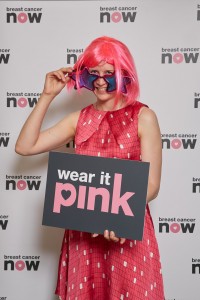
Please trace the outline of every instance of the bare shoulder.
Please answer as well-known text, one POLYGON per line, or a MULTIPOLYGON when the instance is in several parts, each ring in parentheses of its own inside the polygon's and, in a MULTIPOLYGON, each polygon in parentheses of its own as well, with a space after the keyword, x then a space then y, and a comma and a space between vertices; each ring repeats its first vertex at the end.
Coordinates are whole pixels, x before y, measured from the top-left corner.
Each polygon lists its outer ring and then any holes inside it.
POLYGON ((69 114, 69 118, 72 120, 75 120, 73 121, 77 123, 80 115, 81 110, 79 110, 74 112, 73 112, 69 114))
POLYGON ((142 107, 139 112, 138 117, 139 121, 146 122, 150 122, 157 121, 157 117, 155 112, 151 109, 147 107, 142 107))
POLYGON ((76 111, 69 114, 63 119, 63 122, 66 123, 70 124, 73 128, 77 128, 76 127, 80 114, 81 110, 77 111, 76 111))
POLYGON ((148 132, 149 131, 155 130, 159 131, 159 126, 157 117, 155 112, 151 109, 146 107, 142 107, 140 110, 138 117, 138 132, 140 137, 144 131, 148 132))

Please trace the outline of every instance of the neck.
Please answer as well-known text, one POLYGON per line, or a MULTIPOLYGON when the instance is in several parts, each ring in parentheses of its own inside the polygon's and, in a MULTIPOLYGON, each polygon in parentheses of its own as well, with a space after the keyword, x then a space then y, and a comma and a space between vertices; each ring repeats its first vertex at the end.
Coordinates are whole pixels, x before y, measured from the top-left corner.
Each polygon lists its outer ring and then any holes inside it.
POLYGON ((96 109, 99 110, 105 111, 118 110, 121 108, 123 108, 125 105, 125 103, 122 98, 121 101, 120 99, 116 105, 115 106, 113 100, 112 102, 110 101, 111 102, 105 101, 106 102, 98 100, 97 101, 94 106, 95 106, 96 109))

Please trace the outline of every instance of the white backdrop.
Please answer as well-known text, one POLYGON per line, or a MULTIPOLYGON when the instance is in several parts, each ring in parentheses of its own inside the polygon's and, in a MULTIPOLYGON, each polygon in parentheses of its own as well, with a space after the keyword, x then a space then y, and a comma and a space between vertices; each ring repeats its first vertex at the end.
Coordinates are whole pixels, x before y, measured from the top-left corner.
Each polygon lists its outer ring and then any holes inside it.
MULTIPOLYGON (((200 211, 199 124, 200 100, 200 89, 199 85, 200 71, 199 65, 200 59, 200 2, 193 0, 166 1, 162 0, 125 0, 121 1, 0 1, 0 86, 1 106, 0 147, 1 162, 0 181, 1 192, 0 205, 0 300, 36 300, 50 300, 57 299, 54 295, 57 272, 57 267, 63 231, 60 229, 41 226, 45 190, 48 153, 30 157, 21 157, 14 152, 14 146, 21 127, 37 101, 43 88, 45 74, 50 71, 74 63, 78 54, 96 37, 106 35, 114 37, 124 42, 129 48, 134 56, 140 81, 141 91, 140 101, 149 105, 157 114, 160 124, 163 141, 163 171, 161 189, 158 198, 150 204, 162 260, 166 300, 199 300, 200 255, 199 250, 200 211)), ((69 94, 65 88, 50 107, 44 123, 44 128, 49 127, 70 112, 81 108, 94 101, 92 94, 85 90, 80 97, 74 90, 69 94)), ((72 147, 63 147, 60 151, 73 151, 72 147)))

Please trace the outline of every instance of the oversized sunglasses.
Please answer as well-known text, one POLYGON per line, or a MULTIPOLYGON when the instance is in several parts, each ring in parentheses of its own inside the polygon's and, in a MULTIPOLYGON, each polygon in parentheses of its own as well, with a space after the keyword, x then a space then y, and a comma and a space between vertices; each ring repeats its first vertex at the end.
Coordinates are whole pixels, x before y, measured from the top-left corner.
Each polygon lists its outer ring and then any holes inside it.
MULTIPOLYGON (((102 78, 106 81, 107 85, 107 92, 112 92, 116 90, 116 78, 115 73, 109 74, 107 74, 103 76, 98 76, 100 75, 90 73, 88 69, 86 67, 80 71, 79 76, 79 84, 80 88, 84 87, 92 91, 95 89, 94 83, 97 79, 102 78)), ((122 79, 121 92, 125 94, 127 93, 127 90, 126 85, 130 83, 131 81, 131 79, 127 76, 123 76, 122 79)), ((75 82, 77 76, 76 71, 72 71, 74 72, 68 74, 69 78, 70 76, 75 82)), ((76 84, 75 84, 74 88, 77 89, 76 84)))

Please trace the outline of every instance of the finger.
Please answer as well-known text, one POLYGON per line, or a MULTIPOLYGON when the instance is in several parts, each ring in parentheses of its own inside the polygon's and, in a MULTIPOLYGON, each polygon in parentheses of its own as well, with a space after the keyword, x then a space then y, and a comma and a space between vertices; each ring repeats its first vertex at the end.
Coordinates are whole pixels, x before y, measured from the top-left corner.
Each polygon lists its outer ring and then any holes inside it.
POLYGON ((95 233, 94 234, 93 232, 92 237, 96 237, 100 234, 95 233))
POLYGON ((70 66, 69 68, 60 68, 58 71, 62 72, 64 74, 65 78, 68 77, 68 74, 73 72, 73 70, 70 66))
POLYGON ((120 240, 120 244, 124 244, 126 240, 125 238, 121 238, 120 240))
POLYGON ((105 230, 104 233, 104 238, 108 240, 109 242, 110 240, 109 231, 107 230, 105 230))
POLYGON ((47 74, 47 76, 51 77, 55 77, 60 80, 62 80, 62 78, 61 74, 57 71, 54 71, 47 74))
POLYGON ((64 72, 60 70, 58 70, 57 73, 59 74, 59 78, 64 82, 66 81, 66 78, 64 72))
POLYGON ((119 240, 119 238, 115 236, 115 234, 112 230, 110 233, 110 240, 115 241, 113 242, 118 242, 119 240))
POLYGON ((65 73, 72 72, 73 70, 73 68, 71 67, 66 67, 68 68, 65 67, 58 69, 65 73))

